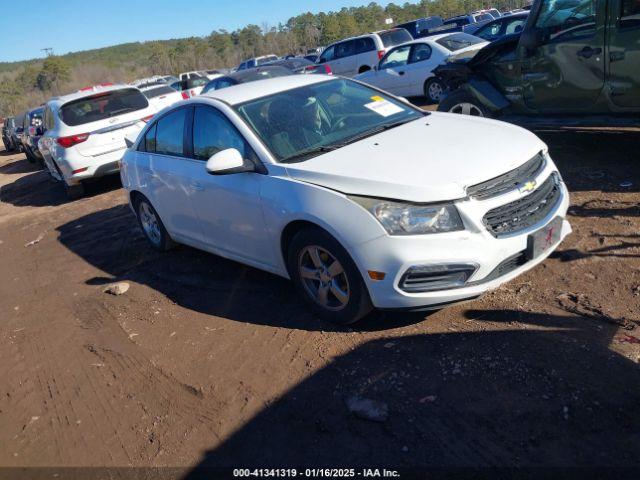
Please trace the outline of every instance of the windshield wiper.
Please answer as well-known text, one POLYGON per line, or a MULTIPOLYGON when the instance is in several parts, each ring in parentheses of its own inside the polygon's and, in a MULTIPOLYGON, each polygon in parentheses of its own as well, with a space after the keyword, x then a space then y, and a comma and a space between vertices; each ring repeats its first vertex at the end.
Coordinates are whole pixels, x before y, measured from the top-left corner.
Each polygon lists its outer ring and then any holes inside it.
POLYGON ((307 149, 285 158, 280 161, 283 163, 292 163, 296 161, 304 160, 318 155, 322 153, 333 151, 337 147, 331 146, 320 146, 307 149))

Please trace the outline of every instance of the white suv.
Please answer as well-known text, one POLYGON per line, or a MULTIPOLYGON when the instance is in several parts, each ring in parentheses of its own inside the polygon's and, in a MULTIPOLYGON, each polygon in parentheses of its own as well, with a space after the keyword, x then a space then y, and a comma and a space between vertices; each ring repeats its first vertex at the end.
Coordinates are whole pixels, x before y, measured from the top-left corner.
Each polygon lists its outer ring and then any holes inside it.
POLYGON ((156 111, 139 89, 128 85, 105 84, 85 88, 75 93, 51 99, 45 106, 44 122, 46 131, 39 143, 39 147, 44 156, 46 165, 54 178, 64 181, 69 197, 74 199, 84 194, 83 181, 89 178, 115 173, 119 170, 119 163, 126 149, 125 137, 136 135, 156 111))
POLYGON ((328 64, 334 74, 344 76, 351 77, 374 68, 389 50, 393 47, 414 40, 407 30, 402 27, 388 30, 376 32, 339 41, 327 47, 318 58, 317 63, 328 64))
POLYGON ((533 134, 513 125, 477 117, 425 112, 398 98, 349 79, 319 75, 295 75, 252 82, 207 93, 166 109, 151 121, 123 158, 121 176, 133 209, 149 242, 158 249, 168 249, 174 240, 289 278, 319 316, 341 323, 350 323, 365 315, 373 306, 386 309, 434 309, 477 297, 542 262, 571 230, 565 218, 569 202, 568 192, 544 143, 533 134))

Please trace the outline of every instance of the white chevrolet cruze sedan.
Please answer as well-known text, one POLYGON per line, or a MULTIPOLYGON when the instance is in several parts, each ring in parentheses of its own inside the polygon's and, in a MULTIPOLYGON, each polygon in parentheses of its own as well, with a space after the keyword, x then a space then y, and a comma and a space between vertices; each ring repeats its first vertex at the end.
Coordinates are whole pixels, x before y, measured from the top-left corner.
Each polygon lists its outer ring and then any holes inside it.
POLYGON ((289 278, 319 316, 342 324, 357 321, 374 307, 382 309, 428 310, 475 298, 528 270, 545 259, 571 230, 565 217, 569 201, 568 192, 543 142, 527 130, 497 121, 449 114, 424 112, 393 96, 351 80, 313 74, 270 79, 211 92, 163 110, 148 124, 124 156, 121 175, 133 209, 148 240, 157 249, 166 249, 177 241, 289 278))

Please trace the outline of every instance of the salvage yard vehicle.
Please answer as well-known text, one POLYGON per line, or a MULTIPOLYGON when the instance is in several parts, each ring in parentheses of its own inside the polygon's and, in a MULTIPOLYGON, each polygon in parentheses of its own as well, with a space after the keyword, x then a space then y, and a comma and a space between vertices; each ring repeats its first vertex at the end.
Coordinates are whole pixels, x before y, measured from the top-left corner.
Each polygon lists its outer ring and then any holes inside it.
POLYGON ((342 40, 327 47, 320 56, 317 63, 322 64, 328 64, 334 74, 351 77, 374 68, 386 53, 393 47, 413 40, 411 34, 403 28, 388 29, 342 40))
POLYGON ((565 218, 569 202, 568 192, 543 142, 530 132, 515 126, 485 119, 426 112, 398 98, 349 79, 319 75, 294 75, 213 91, 169 108, 149 123, 123 157, 121 178, 143 233, 154 248, 165 251, 178 241, 288 278, 318 316, 341 324, 351 323, 365 316, 372 308, 421 310, 438 308, 477 297, 542 262, 571 230, 565 218))
POLYGON ((276 65, 264 65, 264 66, 244 70, 231 73, 213 80, 206 84, 202 90, 202 94, 226 88, 233 86, 262 80, 272 78, 289 76, 295 74, 292 70, 276 65))
POLYGON ((27 111, 24 118, 24 130, 22 140, 22 149, 29 162, 43 164, 43 158, 38 146, 38 142, 43 134, 44 130, 43 123, 43 119, 44 107, 39 107, 34 109, 27 111))
POLYGON ((268 55, 260 56, 243 61, 237 68, 238 71, 249 69, 261 66, 274 61, 278 60, 278 56, 273 54, 268 55))
POLYGON ((528 10, 523 12, 501 17, 484 25, 474 32, 473 35, 488 41, 491 42, 503 37, 503 36, 521 32, 525 24, 529 14, 528 10))
POLYGON ((74 93, 49 100, 45 107, 44 120, 45 132, 39 146, 51 175, 64 183, 69 198, 76 198, 84 194, 84 180, 118 172, 120 160, 126 149, 125 137, 139 132, 155 112, 144 95, 135 87, 107 83, 91 87, 84 88, 74 93))
POLYGON ((640 70, 638 62, 638 43, 640 39, 640 3, 629 0, 577 0, 573 1, 537 0, 521 34, 506 36, 490 44, 467 63, 458 62, 438 67, 436 73, 452 90, 440 104, 438 110, 499 118, 517 123, 536 126, 553 125, 583 125, 587 126, 638 125, 640 108, 640 70))
POLYGON ((431 36, 403 44, 390 50, 383 58, 375 69, 358 75, 355 79, 384 90, 398 96, 425 96, 433 103, 437 103, 445 89, 441 80, 435 77, 433 70, 439 65, 447 61, 460 58, 470 58, 488 43, 479 38, 463 33, 448 34, 431 36))
POLYGON ((2 129, 2 138, 4 146, 7 151, 12 151, 17 148, 13 141, 11 133, 15 125, 15 120, 12 116, 5 119, 2 129))
POLYGON ((149 102, 150 106, 157 112, 170 105, 179 101, 183 100, 182 94, 165 83, 161 84, 146 86, 141 86, 140 89, 149 102))

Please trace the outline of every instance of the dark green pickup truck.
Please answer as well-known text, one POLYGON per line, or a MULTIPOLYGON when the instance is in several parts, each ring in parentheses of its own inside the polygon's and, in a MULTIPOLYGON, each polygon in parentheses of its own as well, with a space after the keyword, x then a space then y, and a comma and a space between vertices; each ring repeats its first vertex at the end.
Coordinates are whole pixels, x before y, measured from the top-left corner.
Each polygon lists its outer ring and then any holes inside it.
POLYGON ((523 30, 520 34, 505 37, 487 46, 467 63, 453 63, 440 66, 435 72, 451 90, 441 102, 437 110, 498 118, 526 124, 601 125, 640 125, 640 0, 536 0, 523 30))

